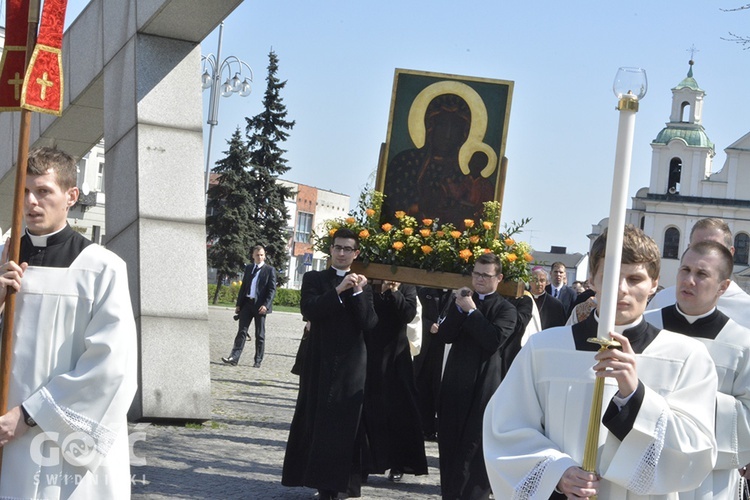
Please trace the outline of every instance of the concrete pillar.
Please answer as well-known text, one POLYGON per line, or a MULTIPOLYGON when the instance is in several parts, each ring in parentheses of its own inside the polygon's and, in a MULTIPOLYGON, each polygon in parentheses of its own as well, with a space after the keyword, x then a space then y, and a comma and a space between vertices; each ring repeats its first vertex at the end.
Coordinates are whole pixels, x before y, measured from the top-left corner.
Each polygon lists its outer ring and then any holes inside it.
POLYGON ((202 185, 202 111, 199 79, 200 47, 195 43, 139 33, 132 37, 104 68, 104 127, 106 168, 105 187, 107 193, 118 193, 107 197, 107 246, 128 261, 135 316, 140 332, 140 389, 130 413, 132 418, 167 419, 210 419, 210 386, 206 288, 205 215, 202 185))

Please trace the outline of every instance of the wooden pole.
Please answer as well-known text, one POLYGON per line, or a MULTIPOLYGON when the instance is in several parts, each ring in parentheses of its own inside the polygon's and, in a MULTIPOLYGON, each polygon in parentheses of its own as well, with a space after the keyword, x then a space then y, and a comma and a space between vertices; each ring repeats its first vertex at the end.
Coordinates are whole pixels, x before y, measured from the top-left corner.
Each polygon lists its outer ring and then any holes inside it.
MULTIPOLYGON (((8 255, 10 260, 18 263, 20 255, 20 244, 23 218, 23 214, 31 122, 31 111, 22 108, 20 112, 20 125, 17 162, 11 232, 10 246, 8 255)), ((16 295, 13 289, 9 287, 6 296, 3 317, 2 344, 0 350, 0 415, 6 414, 8 410, 9 381, 10 382, 15 304, 16 295)), ((36 43, 40 6, 40 0, 30 0, 28 22, 29 26, 26 45, 26 68, 27 68, 36 43)), ((0 448, 0 472, 2 464, 2 448, 0 448)))

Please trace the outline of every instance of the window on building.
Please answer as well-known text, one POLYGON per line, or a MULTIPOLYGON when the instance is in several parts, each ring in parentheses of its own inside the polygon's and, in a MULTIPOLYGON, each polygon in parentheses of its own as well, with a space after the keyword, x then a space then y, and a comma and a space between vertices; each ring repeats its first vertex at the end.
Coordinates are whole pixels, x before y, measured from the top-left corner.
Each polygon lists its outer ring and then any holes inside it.
POLYGON ((671 227, 666 229, 664 236, 663 254, 662 257, 669 259, 675 259, 679 258, 679 252, 680 234, 679 230, 673 227, 671 227))
POLYGON ((310 242, 312 229, 313 215, 312 213, 299 212, 298 215, 296 228, 294 236, 294 241, 297 242, 307 243, 310 242))
POLYGON ((104 167, 105 169, 104 156, 99 154, 99 160, 100 160, 97 173, 96 191, 100 192, 104 192, 104 167))
POLYGON ((690 103, 686 101, 681 104, 681 122, 685 123, 689 122, 691 113, 690 108, 690 103))
POLYGON ((750 236, 745 233, 737 233, 734 239, 735 254, 734 255, 734 263, 747 265, 748 263, 750 251, 750 236))
POLYGON ((639 227, 641 230, 644 230, 645 224, 645 216, 641 216, 640 218, 639 227))
POLYGON ((667 192, 670 194, 679 194, 680 190, 681 172, 682 165, 682 161, 680 157, 676 157, 671 159, 670 164, 668 181, 667 192))

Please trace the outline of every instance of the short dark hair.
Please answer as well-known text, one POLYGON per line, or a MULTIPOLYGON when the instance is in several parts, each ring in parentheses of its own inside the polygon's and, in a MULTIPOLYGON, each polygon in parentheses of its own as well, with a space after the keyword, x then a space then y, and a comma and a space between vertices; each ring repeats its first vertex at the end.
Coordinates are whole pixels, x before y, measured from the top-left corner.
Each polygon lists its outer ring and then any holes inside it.
POLYGON ((689 240, 691 240, 696 230, 705 229, 716 230, 722 233, 724 240, 725 246, 730 249, 733 245, 733 240, 731 231, 727 223, 722 218, 710 217, 708 218, 701 219, 695 223, 691 230, 689 240))
POLYGON ((265 253, 265 248, 262 244, 258 244, 254 246, 253 246, 251 250, 251 253, 253 253, 257 250, 263 250, 265 253))
POLYGON ((731 279, 734 263, 733 257, 730 251, 723 245, 714 241, 702 241, 688 247, 683 254, 681 258, 681 263, 688 251, 692 251, 702 256, 708 255, 712 253, 716 254, 722 259, 718 270, 720 279, 722 280, 731 279))
MULTIPOLYGON (((660 272, 660 254, 659 249, 653 239, 648 236, 640 229, 629 224, 625 226, 623 235, 622 264, 645 264, 650 279, 658 279, 660 272)), ((590 251, 589 270, 591 276, 595 275, 605 256, 608 227, 594 242, 590 251)))
POLYGON ((552 263, 550 270, 553 271, 558 267, 562 267, 564 271, 566 268, 565 264, 559 261, 552 263))
POLYGON ((74 158, 65 152, 56 148, 45 147, 41 147, 29 151, 27 167, 27 175, 46 175, 50 170, 54 172, 58 185, 65 191, 76 186, 77 182, 77 173, 76 162, 74 158))
POLYGON ((359 240, 358 236, 355 232, 350 229, 346 228, 340 228, 333 234, 331 246, 335 243, 335 240, 339 238, 344 239, 351 239, 355 241, 355 249, 359 249, 359 240))
POLYGON ((502 263, 499 257, 495 253, 489 252, 481 255, 475 260, 475 264, 494 264, 496 269, 495 276, 502 274, 502 263))

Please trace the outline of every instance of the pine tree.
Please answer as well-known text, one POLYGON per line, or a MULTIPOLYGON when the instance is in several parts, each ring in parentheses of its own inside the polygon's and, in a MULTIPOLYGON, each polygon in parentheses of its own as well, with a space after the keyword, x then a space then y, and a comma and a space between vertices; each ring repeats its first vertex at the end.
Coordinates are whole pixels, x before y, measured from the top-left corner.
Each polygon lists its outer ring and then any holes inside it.
POLYGON ((208 195, 209 200, 207 206, 211 213, 206 219, 208 249, 207 256, 209 265, 217 270, 217 285, 213 303, 217 303, 220 288, 224 279, 241 272, 248 258, 250 248, 255 244, 254 234, 251 230, 249 222, 257 211, 255 205, 255 199, 249 194, 252 181, 249 169, 250 165, 250 152, 238 127, 228 142, 229 150, 224 152, 227 156, 217 162, 213 170, 218 176, 218 182, 209 188, 208 195))
POLYGON ((249 232, 255 244, 264 244, 269 262, 277 268, 280 283, 286 282, 287 278, 281 273, 286 270, 288 260, 287 243, 291 235, 287 234, 289 214, 283 201, 293 195, 293 189, 280 185, 277 181, 278 177, 290 169, 283 154, 287 152, 278 146, 288 138, 287 130, 293 129, 295 122, 286 120, 287 111, 279 92, 285 87, 286 81, 281 82, 276 75, 278 68, 278 57, 272 49, 269 54, 267 85, 263 101, 263 112, 251 118, 246 118, 247 124, 246 132, 250 154, 250 174, 252 178, 249 187, 249 196, 255 208, 249 219, 249 232))

